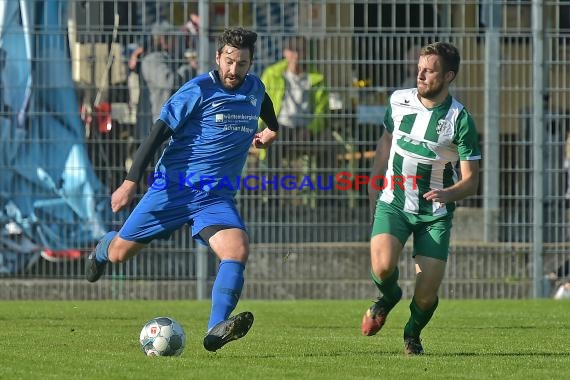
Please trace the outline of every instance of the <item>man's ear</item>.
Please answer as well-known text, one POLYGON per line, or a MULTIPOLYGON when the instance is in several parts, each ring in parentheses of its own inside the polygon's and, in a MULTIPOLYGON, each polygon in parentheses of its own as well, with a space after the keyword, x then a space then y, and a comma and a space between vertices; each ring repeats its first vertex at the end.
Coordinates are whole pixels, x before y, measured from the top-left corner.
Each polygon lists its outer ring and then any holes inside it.
POLYGON ((446 81, 447 79, 450 84, 455 78, 456 76, 456 73, 453 71, 448 71, 445 75, 446 77, 446 81))

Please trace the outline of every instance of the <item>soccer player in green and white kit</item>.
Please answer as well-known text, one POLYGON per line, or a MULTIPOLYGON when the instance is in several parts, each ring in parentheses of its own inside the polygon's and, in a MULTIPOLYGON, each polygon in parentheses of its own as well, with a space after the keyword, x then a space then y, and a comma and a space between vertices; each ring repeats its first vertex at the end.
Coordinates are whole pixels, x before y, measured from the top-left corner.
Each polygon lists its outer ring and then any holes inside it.
POLYGON ((415 290, 410 305, 411 315, 404 329, 404 352, 409 355, 424 354, 419 334, 431 318, 438 305, 438 290, 444 276, 448 252, 455 202, 476 193, 478 184, 479 161, 481 157, 477 132, 472 118, 463 105, 450 95, 449 86, 456 77, 459 69, 460 57, 458 50, 449 43, 438 42, 422 47, 418 62, 417 87, 396 91, 392 94, 384 120, 384 132, 378 142, 371 177, 384 175, 385 184, 369 182, 369 195, 373 220, 371 239, 371 277, 382 296, 367 310, 363 318, 361 328, 363 334, 369 336, 376 334, 383 326, 390 311, 402 297, 402 291, 398 284, 399 271, 397 266, 401 252, 409 236, 413 234, 413 256, 415 260, 416 276, 415 290), (460 162, 461 179, 454 170, 456 161, 460 162))

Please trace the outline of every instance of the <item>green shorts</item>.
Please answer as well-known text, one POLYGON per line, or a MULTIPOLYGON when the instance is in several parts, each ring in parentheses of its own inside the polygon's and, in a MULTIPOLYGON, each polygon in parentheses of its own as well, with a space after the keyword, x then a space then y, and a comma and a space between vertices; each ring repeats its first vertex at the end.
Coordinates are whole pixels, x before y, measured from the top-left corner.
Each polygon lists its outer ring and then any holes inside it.
POLYGON ((382 201, 377 201, 376 208, 372 228, 371 237, 385 233, 392 235, 398 239, 403 247, 407 241, 409 236, 413 234, 413 256, 419 255, 447 261, 448 255, 453 215, 452 213, 444 216, 435 218, 431 216, 422 216, 405 212, 394 207, 382 201))

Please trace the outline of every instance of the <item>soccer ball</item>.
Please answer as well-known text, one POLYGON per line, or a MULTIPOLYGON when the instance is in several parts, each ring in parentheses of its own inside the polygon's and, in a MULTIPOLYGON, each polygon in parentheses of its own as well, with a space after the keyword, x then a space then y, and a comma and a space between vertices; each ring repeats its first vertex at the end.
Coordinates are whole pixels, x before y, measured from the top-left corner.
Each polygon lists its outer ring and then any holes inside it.
POLYGON ((143 352, 148 356, 179 356, 183 351, 185 346, 186 336, 182 326, 176 321, 169 317, 157 317, 148 321, 143 327, 140 334, 140 345, 143 352))

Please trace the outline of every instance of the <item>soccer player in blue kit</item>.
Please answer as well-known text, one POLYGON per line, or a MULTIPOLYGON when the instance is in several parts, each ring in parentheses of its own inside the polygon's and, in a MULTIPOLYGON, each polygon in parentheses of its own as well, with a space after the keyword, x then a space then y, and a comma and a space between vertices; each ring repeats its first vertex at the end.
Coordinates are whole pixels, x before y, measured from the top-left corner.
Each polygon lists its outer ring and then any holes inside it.
POLYGON ((105 271, 107 262, 121 263, 136 255, 154 239, 167 237, 185 224, 191 225, 192 236, 198 241, 209 246, 221 261, 212 291, 212 304, 207 333, 203 343, 206 350, 216 351, 227 343, 245 336, 255 320, 251 312, 243 312, 230 317, 238 302, 244 282, 244 271, 249 251, 249 242, 245 225, 235 206, 236 185, 231 182, 241 174, 251 145, 265 149, 277 138, 278 124, 273 105, 260 78, 248 73, 252 64, 257 34, 239 27, 227 29, 219 36, 216 57, 217 69, 196 77, 183 85, 164 105, 148 136, 140 145, 126 179, 112 194, 111 205, 113 212, 117 212, 132 202, 136 192, 136 187, 156 150, 169 138, 168 143, 155 167, 155 180, 118 232, 108 232, 87 259, 86 277, 89 282, 96 282, 105 271), (258 117, 266 123, 268 127, 258 132, 258 117))

